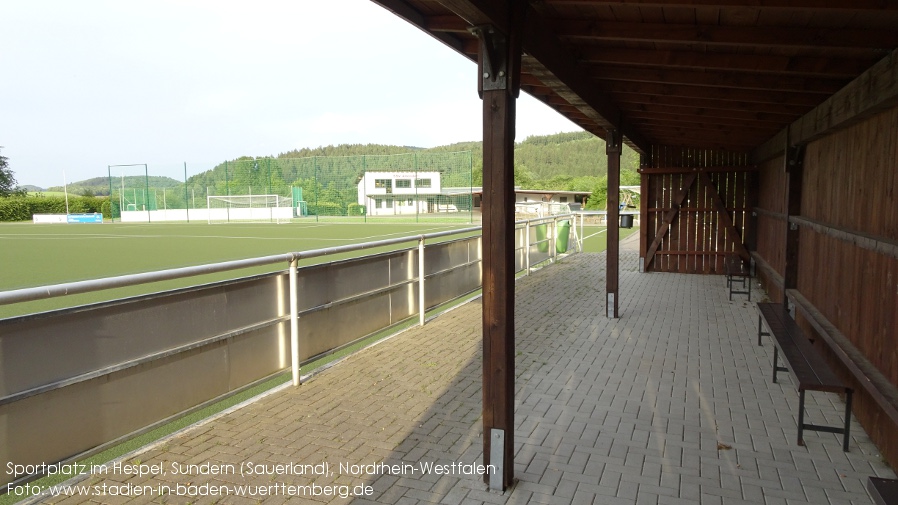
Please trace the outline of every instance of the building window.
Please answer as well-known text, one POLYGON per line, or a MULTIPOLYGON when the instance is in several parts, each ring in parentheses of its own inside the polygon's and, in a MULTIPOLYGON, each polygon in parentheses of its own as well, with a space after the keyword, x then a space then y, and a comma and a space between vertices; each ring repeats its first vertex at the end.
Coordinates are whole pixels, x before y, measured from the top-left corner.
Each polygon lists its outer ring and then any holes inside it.
POLYGON ((391 188, 392 186, 392 181, 389 179, 375 179, 375 188, 391 188))
POLYGON ((560 198, 560 202, 563 203, 567 203, 568 201, 568 197, 566 196, 561 196, 560 198))
POLYGON ((396 179, 396 188, 411 188, 411 180, 409 179, 396 179))
POLYGON ((382 208, 383 204, 383 199, 378 198, 376 199, 375 200, 375 207, 379 209, 382 208))
POLYGON ((421 188, 430 188, 431 186, 431 181, 430 177, 425 179, 416 179, 415 183, 416 187, 421 188))
POLYGON ((393 200, 394 199, 390 198, 386 200, 386 208, 391 209, 389 208, 393 208, 393 200))
POLYGON ((413 205, 413 201, 411 198, 407 200, 407 204, 408 206, 412 206, 413 205))

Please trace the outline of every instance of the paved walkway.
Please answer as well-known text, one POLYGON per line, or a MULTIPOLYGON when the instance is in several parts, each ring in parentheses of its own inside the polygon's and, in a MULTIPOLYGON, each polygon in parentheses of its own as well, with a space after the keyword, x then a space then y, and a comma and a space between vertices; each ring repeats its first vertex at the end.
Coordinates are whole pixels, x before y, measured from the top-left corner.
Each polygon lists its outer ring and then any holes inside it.
MULTIPOLYGON (((126 496, 90 497, 99 503, 309 503, 400 504, 437 503, 460 505, 523 503, 588 504, 870 504, 864 481, 870 475, 894 477, 856 421, 852 425, 851 453, 843 453, 838 435, 806 432, 806 448, 795 445, 797 393, 786 376, 778 385, 769 381, 773 347, 755 345, 756 310, 744 300, 728 302, 723 277, 635 272, 636 254, 625 250, 620 283, 620 320, 601 317, 604 285, 604 255, 577 254, 517 282, 517 381, 515 487, 504 494, 487 491, 480 476, 465 474, 469 467, 444 467, 457 473, 443 476, 421 464, 481 463, 481 305, 475 301, 349 358, 298 387, 283 389, 132 456, 123 463, 161 466, 166 475, 124 476, 121 472, 82 481, 81 486, 125 485, 126 496), (214 471, 245 470, 247 462, 259 475, 213 475, 214 471), (382 462, 400 466, 396 468, 358 468, 382 462), (196 497, 175 496, 179 486, 196 497), (349 500, 338 496, 343 492, 362 495, 349 500), (134 497, 140 485, 150 495, 134 497), (211 496, 212 491, 231 493, 226 497, 211 496), (262 486, 239 490, 238 485, 262 486)), ((842 402, 836 395, 809 393, 809 422, 841 424, 842 402)), ((85 502, 88 498, 73 496, 46 500, 58 503, 85 502)))

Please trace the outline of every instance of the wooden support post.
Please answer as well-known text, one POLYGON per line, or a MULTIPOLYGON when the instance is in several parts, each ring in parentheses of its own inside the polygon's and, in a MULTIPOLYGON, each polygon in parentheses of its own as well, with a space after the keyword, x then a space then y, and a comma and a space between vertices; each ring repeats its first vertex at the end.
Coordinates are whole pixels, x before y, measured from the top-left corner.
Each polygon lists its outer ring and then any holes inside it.
POLYGON ((749 229, 745 232, 746 240, 746 246, 750 252, 757 251, 758 231, 758 213, 754 211, 758 204, 760 188, 760 178, 758 172, 750 172, 748 175, 748 182, 749 186, 748 195, 748 201, 746 207, 752 209, 746 220, 749 229))
MULTIPOLYGON (((647 271, 646 257, 648 248, 648 233, 652 220, 650 219, 648 211, 649 207, 649 181, 650 175, 644 172, 640 174, 640 227, 639 229, 640 239, 639 272, 643 273, 647 271)), ((644 154, 640 156, 640 169, 643 170, 648 167, 650 162, 648 156, 644 154)))
POLYGON ((799 216, 801 211, 804 146, 787 146, 785 160, 785 168, 788 175, 786 196, 787 220, 785 262, 783 304, 788 306, 788 299, 785 295, 785 290, 798 288, 798 262, 800 247, 800 229, 797 223, 788 222, 788 217, 799 216))
POLYGON ((513 483, 514 455, 514 356, 514 173, 515 104, 519 85, 520 41, 499 32, 497 28, 488 25, 475 27, 474 32, 481 40, 478 67, 481 76, 479 89, 483 103, 483 329, 483 429, 484 465, 496 467, 496 476, 489 472, 483 477, 491 489, 504 490, 513 483))
POLYGON ((619 239, 620 235, 619 220, 620 163, 621 147, 621 138, 618 130, 612 130, 608 132, 606 143, 606 154, 608 158, 608 176, 607 219, 606 278, 606 317, 615 318, 619 317, 618 313, 619 255, 619 239))

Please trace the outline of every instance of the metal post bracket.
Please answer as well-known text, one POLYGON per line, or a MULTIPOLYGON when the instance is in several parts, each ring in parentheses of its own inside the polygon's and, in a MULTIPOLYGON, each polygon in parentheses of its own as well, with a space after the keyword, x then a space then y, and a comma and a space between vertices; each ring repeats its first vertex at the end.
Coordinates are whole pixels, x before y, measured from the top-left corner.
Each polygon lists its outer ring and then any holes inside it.
POLYGON ((480 62, 481 77, 479 91, 494 90, 508 90, 508 42, 507 37, 491 25, 479 25, 471 28, 470 32, 480 40, 482 58, 480 62))

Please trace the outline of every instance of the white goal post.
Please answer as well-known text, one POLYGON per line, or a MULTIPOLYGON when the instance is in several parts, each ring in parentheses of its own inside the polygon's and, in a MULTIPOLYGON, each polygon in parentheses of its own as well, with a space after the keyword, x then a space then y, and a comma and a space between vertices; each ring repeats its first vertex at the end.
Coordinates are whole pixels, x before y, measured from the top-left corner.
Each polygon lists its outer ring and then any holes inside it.
POLYGON ((262 222, 285 223, 290 221, 293 217, 292 198, 278 195, 261 194, 255 195, 207 196, 208 223, 242 222, 262 222))

